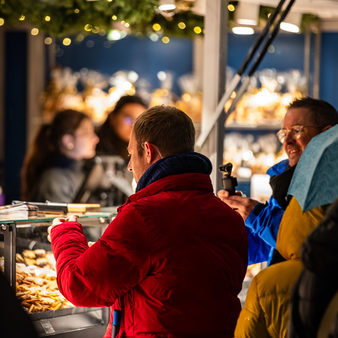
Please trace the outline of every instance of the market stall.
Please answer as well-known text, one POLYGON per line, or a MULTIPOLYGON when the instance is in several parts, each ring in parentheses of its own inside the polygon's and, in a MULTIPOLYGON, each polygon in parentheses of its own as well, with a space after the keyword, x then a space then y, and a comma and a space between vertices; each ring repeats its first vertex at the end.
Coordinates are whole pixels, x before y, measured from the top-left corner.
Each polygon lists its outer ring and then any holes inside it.
MULTIPOLYGON (((22 155, 35 127, 42 122, 48 122, 56 110, 67 108, 85 110, 99 126, 118 99, 125 94, 141 93, 139 83, 143 79, 135 71, 122 69, 107 76, 96 69, 85 68, 78 71, 65 67, 55 67, 55 53, 60 59, 62 50, 56 48, 55 37, 59 37, 63 48, 71 48, 71 43, 81 42, 85 35, 107 33, 113 25, 111 36, 117 41, 131 32, 141 32, 152 41, 167 46, 174 31, 181 36, 200 36, 204 31, 202 15, 191 15, 189 1, 182 1, 181 12, 175 13, 175 21, 162 14, 150 15, 150 7, 144 7, 144 2, 139 2, 136 9, 120 5, 119 1, 109 2, 101 7, 88 1, 72 11, 74 26, 82 32, 71 41, 65 26, 57 25, 57 21, 47 15, 42 19, 28 12, 20 17, 20 24, 30 18, 32 26, 24 27, 25 36, 29 46, 29 72, 26 68, 13 78, 16 85, 0 86, 9 88, 6 94, 0 93, 0 102, 5 102, 4 97, 9 98, 3 106, 7 117, 5 128, 11 131, 28 120, 27 137, 24 130, 17 133, 21 139, 13 141, 13 132, 6 134, 6 195, 14 198, 19 189, 16 185, 12 190, 21 163, 14 162, 22 155), (94 13, 106 13, 109 5, 120 12, 119 16, 109 14, 109 20, 96 25, 88 24, 88 18, 77 15, 91 8, 94 13), (28 92, 27 107, 18 107, 17 95, 28 92), (29 90, 16 86, 25 82, 20 77, 27 71, 29 90), (47 35, 43 37, 36 31, 37 27, 47 35), (49 58, 46 63, 45 54, 46 50, 49 58), (15 118, 19 110, 21 118, 15 118), (125 16, 129 18, 129 22, 123 20, 125 16), (45 77, 49 79, 48 84, 44 82, 45 77)), ((261 72, 242 97, 222 128, 220 142, 224 144, 224 150, 219 156, 225 162, 232 162, 234 166, 233 175, 237 176, 241 189, 248 195, 264 201, 269 194, 269 190, 256 188, 269 185, 264 175, 267 168, 284 157, 274 133, 279 129, 286 105, 295 97, 308 92, 304 85, 308 85, 310 65, 301 70, 276 71, 270 68, 261 72)), ((4 269, 13 285, 17 285, 18 296, 43 335, 71 334, 80 325, 84 333, 90 335, 90 331, 108 322, 104 310, 75 308, 60 295, 56 287, 53 260, 48 250, 37 248, 33 250, 28 247, 18 250, 15 230, 24 228, 39 229, 48 225, 51 219, 45 220, 4 221, 1 228, 4 269), (48 293, 49 298, 44 298, 43 293, 48 293)), ((204 103, 211 100, 206 91, 202 95, 200 78, 187 74, 178 78, 181 94, 173 92, 171 73, 164 68, 156 74, 161 86, 142 92, 151 104, 172 104, 188 113, 194 121, 196 128, 200 132, 203 117, 207 118, 203 109, 204 103)), ((255 266, 248 270, 247 283, 263 266, 255 266)), ((26 62, 25 58, 10 64, 11 58, 7 56, 6 61, 13 69, 26 62)), ((13 52, 15 48, 9 41, 5 50, 13 52)), ((260 18, 268 19, 268 12, 261 10, 260 18)), ((208 156, 216 152, 215 146, 211 144, 208 156)), ((204 65, 217 63, 218 59, 209 59, 204 65)), ((231 97, 224 105, 226 110, 235 97, 231 97)), ((27 51, 21 45, 18 58, 27 51)), ((3 47, 4 35, 0 31, 0 43, 3 47)), ((11 8, 5 14, 10 16, 15 10, 11 8)), ((229 7, 229 17, 233 23, 233 14, 229 7)), ((106 47, 111 47, 114 42, 107 40, 106 47)), ((220 78, 225 74, 217 68, 220 78)), ((87 48, 94 48, 89 42, 87 48)), ((0 17, 0 27, 4 26, 0 17)), ((22 39, 18 33, 15 38, 22 39)), ((70 27, 68 33, 74 33, 70 27)), ((46 3, 40 5, 45 9, 46 3)))
MULTIPOLYGON (((58 290, 56 279, 55 259, 51 251, 50 245, 47 240, 47 228, 55 216, 65 217, 64 213, 58 215, 57 213, 51 214, 39 213, 34 216, 25 216, 25 210, 8 206, 6 214, 2 208, 0 217, 1 221, 0 236, 0 268, 15 289, 17 297, 33 322, 40 337, 91 337, 104 334, 109 318, 109 308, 86 308, 76 307, 64 298, 58 290)), ((97 236, 102 232, 112 219, 112 213, 104 212, 85 212, 80 217, 86 233, 93 240, 93 233, 97 236)))

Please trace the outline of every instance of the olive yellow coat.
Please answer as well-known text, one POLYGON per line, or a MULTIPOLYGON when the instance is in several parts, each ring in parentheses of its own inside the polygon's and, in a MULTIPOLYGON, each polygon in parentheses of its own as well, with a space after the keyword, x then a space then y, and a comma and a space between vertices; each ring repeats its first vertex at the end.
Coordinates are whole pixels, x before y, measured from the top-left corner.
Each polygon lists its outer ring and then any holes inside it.
POLYGON ((270 337, 274 337, 279 338, 287 336, 287 325, 289 317, 288 311, 290 298, 291 289, 293 285, 298 278, 302 270, 302 264, 300 260, 300 248, 305 239, 308 235, 321 221, 324 217, 324 207, 318 207, 310 210, 304 213, 296 199, 292 198, 283 216, 278 234, 276 245, 278 250, 287 261, 270 266, 255 276, 249 288, 246 300, 237 322, 235 333, 235 337, 257 337, 261 338, 270 337))

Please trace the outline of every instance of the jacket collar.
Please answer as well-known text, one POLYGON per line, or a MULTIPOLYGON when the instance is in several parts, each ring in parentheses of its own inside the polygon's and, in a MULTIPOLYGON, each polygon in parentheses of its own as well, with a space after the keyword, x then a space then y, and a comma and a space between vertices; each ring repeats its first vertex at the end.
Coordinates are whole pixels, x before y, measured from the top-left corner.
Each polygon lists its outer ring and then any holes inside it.
POLYGON ((172 175, 165 177, 154 182, 132 195, 128 199, 122 206, 118 208, 118 211, 126 205, 132 202, 137 201, 145 197, 156 195, 158 193, 166 191, 185 191, 190 190, 202 191, 208 193, 213 193, 213 189, 210 177, 209 175, 200 173, 183 173, 185 174, 172 175))
POLYGON ((188 173, 197 173, 210 174, 212 170, 212 165, 209 159, 203 155, 199 153, 193 152, 189 152, 185 153, 179 153, 169 156, 163 158, 157 161, 147 169, 140 179, 138 183, 136 189, 136 193, 150 184, 160 179, 168 176, 181 174, 188 173))
POLYGON ((271 177, 272 176, 278 175, 285 171, 289 164, 289 163, 288 159, 285 159, 272 166, 272 167, 267 170, 267 174, 271 177))

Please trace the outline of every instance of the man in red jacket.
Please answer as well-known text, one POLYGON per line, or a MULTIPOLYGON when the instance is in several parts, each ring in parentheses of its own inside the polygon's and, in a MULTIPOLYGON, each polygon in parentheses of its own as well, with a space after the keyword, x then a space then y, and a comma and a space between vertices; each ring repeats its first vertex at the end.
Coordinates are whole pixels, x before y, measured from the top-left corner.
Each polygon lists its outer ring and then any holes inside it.
MULTIPOLYGON (((55 219, 50 233, 53 251, 56 259, 58 286, 63 295, 75 305, 92 307, 109 306, 122 312, 118 337, 193 337, 232 337, 240 308, 240 302, 237 296, 241 289, 247 266, 247 236, 242 217, 214 195, 210 177, 212 167, 210 162, 205 156, 194 152, 195 131, 191 119, 180 110, 167 106, 156 106, 141 114, 134 124, 128 148, 130 159, 128 166, 137 183, 136 191, 118 211, 117 215, 97 242, 89 247, 76 216, 71 216, 67 221, 55 219)), ((112 337, 112 327, 110 322, 105 337, 112 337)))

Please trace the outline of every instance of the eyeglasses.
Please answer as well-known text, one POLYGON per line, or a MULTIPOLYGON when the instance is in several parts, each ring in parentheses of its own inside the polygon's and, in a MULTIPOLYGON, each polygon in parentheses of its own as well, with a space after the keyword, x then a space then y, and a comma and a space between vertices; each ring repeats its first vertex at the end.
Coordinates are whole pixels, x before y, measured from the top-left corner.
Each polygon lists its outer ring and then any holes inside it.
POLYGON ((285 139, 288 135, 290 132, 294 139, 299 139, 304 133, 304 129, 307 128, 318 128, 314 126, 295 125, 289 129, 283 128, 278 131, 277 134, 276 134, 280 142, 283 143, 285 139))

